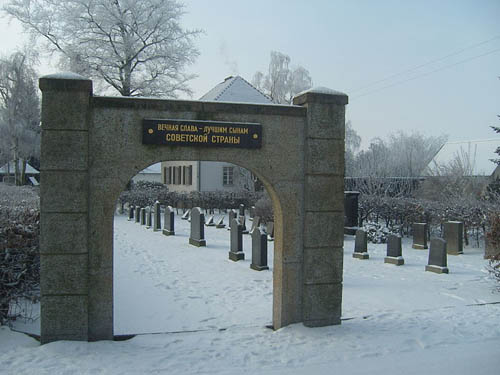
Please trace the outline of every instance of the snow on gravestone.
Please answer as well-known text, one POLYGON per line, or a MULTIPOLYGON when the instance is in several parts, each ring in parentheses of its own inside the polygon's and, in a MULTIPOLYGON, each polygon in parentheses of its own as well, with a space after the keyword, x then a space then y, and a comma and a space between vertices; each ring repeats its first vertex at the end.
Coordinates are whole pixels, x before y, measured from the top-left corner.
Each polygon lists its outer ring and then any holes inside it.
POLYGON ((129 205, 129 210, 128 221, 132 221, 134 219, 134 215, 135 207, 133 205, 129 205))
POLYGON ((141 208, 138 206, 136 206, 135 209, 135 222, 138 223, 140 222, 140 212, 141 208))
POLYGON ((252 241, 252 261, 250 267, 255 270, 260 271, 269 269, 267 262, 267 237, 266 233, 262 233, 258 227, 255 227, 251 233, 252 241))
POLYGON ((232 209, 229 210, 228 219, 228 228, 226 229, 230 230, 231 228, 233 218, 234 219, 236 219, 237 215, 236 211, 232 209))
POLYGON ((146 229, 150 229, 152 226, 152 211, 150 206, 149 205, 146 209, 146 229))
POLYGON ((141 208, 140 211, 140 224, 142 225, 146 225, 146 210, 145 208, 141 208))
POLYGON ((196 207, 191 210, 191 232, 189 240, 189 244, 200 247, 202 246, 206 246, 206 242, 204 236, 204 221, 205 223, 204 215, 199 207, 196 207))
POLYGON ((154 210, 153 231, 161 231, 161 209, 160 202, 156 201, 154 205, 154 210))
POLYGON ((224 223, 224 216, 223 216, 217 221, 216 226, 216 228, 221 229, 221 228, 225 228, 226 225, 224 223))

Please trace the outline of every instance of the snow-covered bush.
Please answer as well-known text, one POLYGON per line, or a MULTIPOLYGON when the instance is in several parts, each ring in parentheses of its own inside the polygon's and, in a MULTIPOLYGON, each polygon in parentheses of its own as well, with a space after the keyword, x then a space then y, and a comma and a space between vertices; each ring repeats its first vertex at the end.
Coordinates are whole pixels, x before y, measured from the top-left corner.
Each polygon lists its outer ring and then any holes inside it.
POLYGON ((488 256, 490 260, 488 270, 493 277, 499 282, 499 289, 500 287, 500 213, 490 215, 489 227, 486 234, 488 244, 491 248, 497 250, 488 256))
POLYGON ((268 194, 264 194, 255 204, 255 216, 259 216, 264 222, 267 222, 274 221, 274 215, 272 202, 268 194))

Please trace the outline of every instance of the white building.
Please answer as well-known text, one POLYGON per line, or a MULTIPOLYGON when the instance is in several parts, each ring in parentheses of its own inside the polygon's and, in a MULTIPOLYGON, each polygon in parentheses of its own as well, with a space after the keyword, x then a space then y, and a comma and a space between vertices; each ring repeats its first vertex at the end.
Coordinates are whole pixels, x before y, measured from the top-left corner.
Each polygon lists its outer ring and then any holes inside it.
MULTIPOLYGON (((182 192, 199 191, 228 191, 253 190, 253 177, 250 172, 231 163, 219 162, 198 161, 194 162, 190 161, 161 162, 162 172, 162 182, 167 185, 170 191, 182 192)), ((203 101, 235 102, 240 103, 269 104, 273 101, 240 76, 230 76, 199 99, 203 101)))

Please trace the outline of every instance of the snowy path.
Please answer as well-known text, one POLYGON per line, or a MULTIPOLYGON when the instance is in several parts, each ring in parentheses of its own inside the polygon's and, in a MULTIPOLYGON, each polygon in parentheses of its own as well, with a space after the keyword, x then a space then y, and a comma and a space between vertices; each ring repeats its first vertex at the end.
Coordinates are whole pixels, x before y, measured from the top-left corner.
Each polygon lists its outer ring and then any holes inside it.
POLYGON ((497 374, 500 367, 500 328, 498 324, 500 315, 500 293, 492 291, 494 284, 487 276, 481 250, 467 248, 462 256, 448 256, 449 275, 439 275, 424 271, 428 251, 411 249, 410 243, 405 241, 403 251, 406 265, 399 267, 383 263, 386 245, 369 245, 370 260, 352 259, 353 238, 345 238, 343 313, 343 325, 310 329, 298 324, 274 331, 264 327, 271 322, 272 288, 272 271, 257 272, 250 269, 250 237, 244 236, 246 261, 235 263, 227 259, 229 232, 224 229, 206 228, 207 248, 198 248, 187 245, 189 223, 177 219, 176 237, 166 237, 117 216, 115 222, 115 330, 116 334, 199 330, 203 331, 162 334, 142 334, 124 342, 57 342, 41 346, 32 340, 3 328, 0 332, 0 373, 13 374, 215 374, 373 374, 384 373, 388 375, 405 374, 497 374))

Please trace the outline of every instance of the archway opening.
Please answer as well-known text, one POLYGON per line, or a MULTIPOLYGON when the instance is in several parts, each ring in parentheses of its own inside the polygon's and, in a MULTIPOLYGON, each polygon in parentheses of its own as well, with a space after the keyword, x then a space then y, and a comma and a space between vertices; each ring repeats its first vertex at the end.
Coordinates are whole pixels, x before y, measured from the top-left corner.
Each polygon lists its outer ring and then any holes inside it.
MULTIPOLYGON (((273 236, 269 233, 267 244, 267 262, 269 269, 259 272, 249 268, 252 261, 252 234, 246 233, 242 235, 245 259, 235 262, 229 260, 230 232, 227 228, 230 208, 238 211, 242 196, 246 198, 245 222, 248 233, 256 225, 255 217, 251 220, 250 208, 258 200, 265 197, 272 202, 274 217, 272 224, 269 217, 258 226, 263 232, 271 230, 270 226, 281 227, 281 210, 278 198, 264 179, 239 166, 234 166, 257 178, 265 186, 261 192, 243 191, 240 183, 236 190, 202 192, 176 191, 166 188, 165 170, 156 168, 156 183, 137 181, 154 179, 153 174, 147 175, 139 173, 131 177, 132 183, 143 187, 140 192, 124 194, 119 192, 113 222, 113 324, 115 336, 148 333, 173 332, 221 329, 237 326, 272 326, 273 312, 273 269, 274 253, 281 247, 281 239, 277 233, 273 236), (201 206, 207 224, 211 216, 216 223, 222 218, 226 228, 204 225, 206 247, 197 247, 189 244, 190 222, 182 219, 184 213, 194 206, 201 206), (130 205, 142 201, 145 207, 154 202, 160 196, 162 231, 156 231, 141 224, 134 219, 129 220, 128 210, 130 205), (165 209, 169 205, 174 208, 175 235, 167 236, 163 234, 165 209)), ((226 163, 218 163, 220 180, 227 179, 226 163)), ((181 181, 187 182, 185 168, 181 172, 181 181)), ((234 171, 235 185, 237 176, 242 171, 234 171)), ((125 184, 122 191, 127 191, 125 184)))

